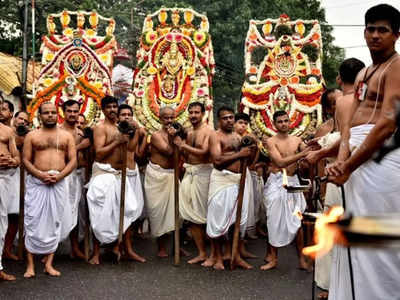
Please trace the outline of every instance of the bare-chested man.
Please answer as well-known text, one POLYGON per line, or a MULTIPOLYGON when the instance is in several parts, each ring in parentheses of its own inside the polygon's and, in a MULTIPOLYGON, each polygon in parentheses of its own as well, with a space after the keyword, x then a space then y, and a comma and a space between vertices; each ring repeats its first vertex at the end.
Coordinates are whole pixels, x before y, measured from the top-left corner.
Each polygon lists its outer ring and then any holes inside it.
MULTIPOLYGON (((217 114, 218 118, 219 129, 210 136, 210 151, 214 166, 210 180, 210 186, 208 202, 207 225, 207 235, 211 238, 215 248, 215 256, 210 256, 202 265, 219 270, 224 269, 223 260, 230 259, 229 253, 230 247, 229 229, 235 223, 240 179, 241 175, 240 170, 241 159, 247 158, 254 159, 255 151, 255 145, 248 147, 242 147, 240 150, 241 140, 241 136, 234 131, 234 113, 232 109, 228 107, 223 107, 219 109, 217 114), (229 241, 225 243, 224 258, 222 255, 222 243, 224 238, 229 241)), ((242 239, 245 233, 248 216, 249 187, 252 185, 250 174, 247 174, 241 215, 240 230, 242 239)), ((248 269, 253 267, 243 260, 239 250, 234 260, 234 264, 243 268, 248 269)))
POLYGON ((25 139, 23 149, 23 162, 29 174, 26 179, 25 212, 24 220, 25 228, 25 245, 27 252, 27 267, 24 277, 28 278, 35 276, 33 254, 45 254, 45 272, 53 276, 60 276, 60 272, 53 268, 53 260, 61 235, 61 224, 66 200, 67 184, 64 178, 70 174, 76 167, 76 150, 74 138, 70 133, 57 127, 57 111, 55 105, 49 102, 43 102, 38 110, 42 128, 29 132, 25 139))
MULTIPOLYGON (((1 259, 3 251, 4 241, 8 225, 8 214, 7 209, 10 198, 15 192, 8 190, 10 175, 15 172, 15 168, 19 165, 20 159, 18 151, 16 147, 14 133, 12 129, 0 122, 0 280, 10 281, 15 280, 14 276, 5 273, 1 263, 1 259)), ((7 116, 3 115, 4 110, 2 108, 4 104, 0 102, 0 120, 6 119, 7 116)))
MULTIPOLYGON (((399 37, 400 19, 400 12, 390 5, 380 4, 369 9, 365 15, 365 24, 364 37, 370 52, 373 64, 360 72, 356 79, 355 90, 355 97, 343 111, 340 117, 343 121, 341 127, 341 142, 337 161, 328 170, 329 174, 337 176, 333 179, 336 184, 344 184, 344 191, 347 211, 356 216, 376 215, 400 212, 400 204, 398 196, 400 192, 400 148, 390 152, 378 163, 371 159, 374 153, 381 148, 385 140, 391 136, 396 129, 395 117, 400 103, 400 56, 395 50, 395 44, 399 37)), ((398 279, 400 275, 400 254, 396 251, 377 249, 373 251, 360 248, 351 248, 350 255, 345 248, 338 247, 334 253, 329 294, 329 299, 352 299, 349 272, 349 256, 351 255, 351 265, 353 270, 355 299, 395 299, 398 295, 398 279)))
POLYGON ((11 101, 6 100, 0 103, 0 110, 2 111, 1 113, 0 122, 9 127, 11 127, 12 124, 11 123, 13 117, 14 111, 14 106, 11 101))
POLYGON ((117 128, 118 114, 120 114, 122 120, 130 119, 133 114, 129 106, 122 106, 119 110, 117 98, 106 96, 101 101, 102 110, 105 116, 105 121, 94 128, 94 145, 96 154, 92 176, 87 194, 87 198, 89 210, 90 220, 94 235, 94 251, 93 256, 90 261, 91 264, 100 264, 100 244, 107 244, 114 243, 112 250, 115 262, 119 262, 121 256, 119 243, 116 242, 119 232, 121 181, 121 171, 123 167, 123 147, 127 147, 127 168, 125 209, 124 214, 124 242, 126 246, 126 253, 129 258, 142 262, 146 261, 133 251, 129 240, 130 234, 129 229, 132 223, 141 215, 143 207, 143 196, 141 195, 140 180, 133 158, 138 139, 138 133, 121 133, 117 128))
POLYGON ((207 215, 207 207, 209 183, 212 167, 209 151, 209 138, 213 131, 203 120, 205 112, 205 108, 203 104, 199 102, 193 102, 188 106, 189 117, 192 127, 188 130, 186 140, 182 140, 178 135, 174 140, 174 142, 184 154, 185 158, 185 174, 180 185, 180 213, 182 218, 190 222, 190 230, 198 250, 198 255, 187 263, 194 264, 206 260, 207 256, 205 245, 205 227, 207 215))
POLYGON ((146 169, 145 182, 146 206, 150 224, 152 236, 157 237, 158 251, 157 257, 167 257, 166 242, 168 237, 167 233, 175 230, 174 205, 174 148, 173 139, 176 132, 171 126, 175 118, 175 109, 166 106, 160 109, 160 120, 163 128, 152 134, 150 145, 150 160, 146 169))
POLYGON ((78 227, 79 203, 83 192, 84 178, 85 173, 84 168, 88 162, 84 158, 83 150, 90 146, 90 142, 89 139, 84 139, 82 130, 78 128, 77 122, 80 110, 80 103, 74 100, 69 100, 64 102, 62 107, 64 115, 64 121, 60 128, 69 132, 74 138, 78 157, 77 158, 78 166, 71 174, 66 177, 68 188, 68 196, 69 202, 66 206, 67 210, 64 210, 63 226, 62 233, 62 238, 65 238, 69 234, 71 245, 71 257, 81 259, 85 259, 85 256, 79 248, 78 237, 78 227))
POLYGON ((288 193, 283 186, 283 174, 282 169, 286 169, 289 185, 299 185, 298 179, 295 175, 297 161, 305 157, 309 150, 299 137, 289 135, 289 115, 284 111, 276 111, 273 116, 274 124, 277 131, 277 135, 269 138, 264 138, 263 143, 269 153, 272 163, 272 171, 265 185, 264 192, 264 199, 267 212, 267 222, 269 246, 265 260, 268 262, 260 268, 263 270, 268 270, 276 267, 278 261, 277 248, 285 246, 291 243, 297 234, 296 242, 300 260, 300 268, 306 269, 307 265, 304 257, 301 252, 303 245, 303 235, 301 227, 301 220, 296 216, 295 211, 305 212, 306 204, 303 193, 288 193))
MULTIPOLYGON (((12 251, 13 243, 17 233, 18 229, 19 200, 20 182, 20 169, 16 168, 14 174, 8 177, 10 181, 7 185, 7 187, 11 192, 12 196, 12 201, 9 201, 7 211, 8 209, 8 227, 7 232, 5 238, 5 243, 4 247, 3 258, 7 258, 13 260, 18 260, 18 258, 12 251)), ((22 152, 22 148, 25 136, 29 131, 29 119, 28 114, 24 111, 20 111, 15 114, 12 124, 12 129, 14 130, 16 146, 19 151, 22 152)))

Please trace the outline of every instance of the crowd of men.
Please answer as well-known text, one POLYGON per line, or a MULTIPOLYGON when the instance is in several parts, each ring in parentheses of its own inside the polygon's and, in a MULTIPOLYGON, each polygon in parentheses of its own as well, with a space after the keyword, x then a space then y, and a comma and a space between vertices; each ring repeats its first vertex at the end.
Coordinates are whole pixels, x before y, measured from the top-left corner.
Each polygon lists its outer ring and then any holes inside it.
MULTIPOLYGON (((179 164, 179 213, 198 250, 198 255, 187 262, 220 270, 224 269, 224 260, 232 260, 234 265, 247 269, 253 268, 245 259, 253 257, 246 249, 244 239, 265 235, 263 223, 267 228, 268 243, 263 270, 274 269, 278 264, 278 249, 296 240, 300 269, 309 269, 309 263, 302 253, 304 234, 297 212, 305 212, 308 203, 302 192, 288 193, 283 184, 300 185, 297 173, 305 161, 308 169, 326 170, 330 180, 322 194, 324 210, 341 203, 343 190, 347 200, 346 209, 356 216, 400 211, 398 199, 400 172, 400 150, 392 151, 378 163, 371 160, 372 156, 395 131, 396 103, 400 101, 400 59, 394 48, 399 35, 400 12, 388 5, 379 5, 370 9, 365 16, 365 37, 374 64, 366 68, 362 62, 354 58, 345 60, 339 68, 337 81, 341 90, 327 90, 321 100, 326 118, 311 141, 305 142, 300 138, 290 135, 289 116, 285 111, 276 111, 272 117, 277 135, 259 140, 249 132, 249 116, 224 106, 217 111, 218 130, 205 122, 205 106, 199 102, 191 102, 187 108, 191 127, 182 131, 175 124, 175 110, 167 106, 161 108, 159 114, 161 129, 151 134, 134 121, 132 107, 126 104, 118 105, 118 99, 107 95, 101 101, 101 107, 105 118, 89 130, 85 118, 80 113, 80 104, 72 99, 62 104, 64 122, 59 126, 57 107, 49 102, 42 103, 37 111, 41 126, 26 133, 30 118, 25 111, 15 112, 12 103, 5 101, 0 104, 0 251, 3 258, 17 260, 12 248, 18 229, 20 178, 20 164, 26 169, 24 208, 24 241, 27 263, 25 278, 35 277, 34 255, 44 255, 45 272, 53 276, 61 275, 53 266, 54 255, 60 242, 69 238, 71 245, 71 257, 86 258, 80 241, 90 228, 93 238, 93 250, 89 263, 96 265, 101 263, 100 246, 108 248, 114 260, 119 261, 122 255, 138 262, 145 262, 145 258, 136 253, 133 246, 133 234, 147 218, 151 235, 157 239, 157 256, 168 257, 167 244, 169 233, 175 230, 175 168, 179 164), (232 252, 232 230, 235 223, 239 191, 243 189, 238 252, 232 252), (123 239, 119 240, 121 189, 122 170, 126 167, 123 239), (242 166, 246 160, 248 171, 241 187, 242 166), (258 148, 261 143, 267 151, 269 158, 265 158, 258 148)), ((354 249, 352 255, 357 299, 398 299, 397 288, 400 276, 400 254, 395 251, 354 249)), ((316 261, 316 281, 320 287, 329 291, 329 299, 351 299, 348 257, 344 248, 337 247, 327 256, 316 261)), ((0 280, 15 280, 14 276, 3 272, 0 259, 0 280)))

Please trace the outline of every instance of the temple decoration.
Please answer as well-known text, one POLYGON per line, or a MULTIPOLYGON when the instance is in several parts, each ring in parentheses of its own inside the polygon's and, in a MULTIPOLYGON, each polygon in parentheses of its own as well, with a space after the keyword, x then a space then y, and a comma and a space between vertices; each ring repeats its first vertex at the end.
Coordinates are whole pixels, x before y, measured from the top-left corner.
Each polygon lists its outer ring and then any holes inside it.
POLYGON ((116 42, 114 36, 115 20, 101 16, 94 11, 90 12, 78 11, 79 12, 64 11, 58 14, 50 14, 47 18, 47 24, 48 34, 42 38, 41 52, 42 56, 41 64, 42 68, 39 76, 35 83, 35 94, 27 109, 33 120, 38 108, 43 101, 53 101, 58 109, 59 122, 63 121, 62 103, 71 99, 81 103, 81 110, 90 124, 95 123, 101 116, 100 101, 105 94, 112 95, 112 85, 111 72, 113 64, 113 53, 116 49, 116 42), (100 20, 107 23, 104 36, 99 36, 97 30, 100 20), (76 28, 71 27, 71 17, 76 17, 76 28), (58 33, 56 22, 58 18, 62 29, 58 33), (84 25, 87 20, 87 26, 84 25))
POLYGON ((128 98, 128 103, 134 108, 136 120, 152 132, 161 128, 159 117, 160 108, 167 106, 174 108, 176 115, 176 120, 185 126, 189 125, 187 108, 190 103, 197 101, 203 103, 206 108, 205 120, 212 123, 212 78, 215 66, 211 38, 209 34, 209 25, 207 17, 190 9, 176 8, 163 8, 152 14, 145 17, 140 43, 140 47, 137 53, 137 67, 134 72, 133 85, 133 92, 128 98))
POLYGON ((245 80, 242 90, 241 109, 250 114, 251 119, 250 128, 260 138, 265 135, 272 136, 277 132, 273 125, 273 115, 275 111, 283 110, 287 112, 290 118, 290 134, 305 137, 309 136, 322 121, 320 98, 323 91, 323 80, 321 70, 322 43, 320 26, 317 20, 304 21, 304 20, 291 21, 287 15, 283 14, 277 19, 268 19, 261 21, 251 19, 245 43, 245 80))

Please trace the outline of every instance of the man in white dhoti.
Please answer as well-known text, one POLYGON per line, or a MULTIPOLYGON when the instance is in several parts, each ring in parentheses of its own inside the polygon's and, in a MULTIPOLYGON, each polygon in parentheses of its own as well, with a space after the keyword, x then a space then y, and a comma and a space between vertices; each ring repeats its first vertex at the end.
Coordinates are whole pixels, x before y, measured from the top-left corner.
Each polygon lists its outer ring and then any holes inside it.
MULTIPOLYGON (((350 58, 343 61, 339 68, 339 73, 337 80, 341 88, 343 95, 336 97, 337 93, 332 92, 328 94, 325 92, 321 98, 321 103, 325 112, 333 116, 333 118, 324 123, 317 131, 315 137, 318 138, 318 143, 322 148, 315 151, 311 151, 306 157, 307 161, 312 164, 316 164, 324 158, 326 158, 328 163, 332 163, 336 158, 339 147, 340 138, 339 121, 335 111, 342 109, 342 106, 352 102, 354 95, 354 83, 357 75, 365 66, 363 62, 355 58, 350 58)), ((319 294, 319 299, 327 299, 329 287, 332 257, 332 250, 324 256, 316 258, 315 267, 315 281, 320 288, 325 290, 319 294)), ((328 182, 326 186, 324 206, 324 213, 334 206, 342 206, 342 198, 340 188, 332 183, 328 182)))
POLYGON ((119 232, 121 183, 121 170, 123 166, 122 145, 127 142, 127 174, 125 196, 125 202, 123 236, 126 255, 131 259, 141 262, 145 262, 144 258, 140 256, 133 250, 131 242, 131 224, 139 218, 143 209, 143 192, 141 186, 139 172, 134 160, 134 154, 138 140, 138 131, 131 130, 129 133, 121 133, 117 127, 117 122, 127 121, 131 124, 133 113, 132 109, 129 105, 123 104, 118 108, 118 100, 112 96, 107 96, 102 99, 102 110, 105 116, 105 122, 95 127, 94 132, 94 144, 96 155, 93 167, 92 177, 88 185, 87 199, 91 226, 94 234, 94 251, 93 256, 90 261, 91 264, 100 264, 100 244, 108 244, 116 242, 113 246, 111 253, 114 255, 115 261, 119 261, 121 256, 119 248, 121 247, 117 241, 119 232))
MULTIPOLYGON (((378 163, 370 159, 372 155, 383 146, 384 141, 391 136, 396 129, 395 119, 396 113, 395 107, 400 103, 400 57, 395 50, 395 43, 399 38, 400 12, 391 6, 383 4, 371 8, 366 12, 364 36, 371 54, 373 65, 360 72, 356 81, 356 90, 354 100, 343 112, 343 126, 341 131, 342 137, 338 159, 333 166, 328 167, 329 174, 336 176, 333 181, 338 184, 344 184, 346 204, 346 210, 356 216, 366 216, 400 212, 400 203, 398 197, 400 190, 400 150, 396 149, 388 154, 378 163)), ((399 299, 398 289, 400 274, 400 253, 396 250, 351 248, 351 261, 353 270, 355 299, 399 299)), ((333 259, 329 299, 352 299, 349 271, 349 262, 346 250, 338 247, 333 259)))
MULTIPOLYGON (((215 256, 207 259, 203 265, 207 267, 211 266, 215 269, 220 270, 224 270, 223 259, 230 259, 230 252, 231 246, 228 232, 231 226, 235 224, 239 189, 239 184, 241 176, 240 169, 241 159, 247 158, 251 162, 256 154, 255 146, 240 148, 241 142, 241 136, 234 131, 234 113, 232 109, 228 107, 223 107, 219 109, 217 114, 218 118, 219 129, 210 136, 210 150, 214 168, 211 174, 208 201, 207 226, 207 234, 212 240, 215 250, 215 256), (222 244, 225 237, 225 254, 222 258, 222 244)), ((241 215, 240 230, 242 239, 245 233, 248 217, 249 197, 251 197, 249 190, 252 184, 250 174, 247 173, 241 215)), ((248 269, 253 268, 241 256, 240 251, 237 251, 237 255, 234 259, 234 264, 243 268, 248 269)))
POLYGON ((205 108, 203 104, 199 102, 191 102, 188 107, 189 117, 192 127, 188 131, 186 140, 182 140, 179 136, 175 137, 174 141, 185 158, 184 169, 185 167, 185 174, 180 185, 180 193, 179 197, 180 203, 179 207, 181 217, 190 223, 190 230, 198 250, 198 255, 187 263, 194 264, 206 260, 207 256, 205 245, 205 227, 207 216, 207 204, 210 179, 212 168, 211 159, 209 153, 209 138, 213 131, 203 120, 205 112, 205 108))
MULTIPOLYGON (((0 122, 0 280, 15 280, 15 277, 4 272, 2 265, 2 258, 3 250, 8 223, 8 208, 9 202, 14 200, 14 190, 10 190, 10 179, 20 162, 20 159, 18 151, 16 147, 14 133, 12 129, 0 122)), ((0 120, 3 120, 3 104, 0 102, 0 120)))
POLYGON ((66 199, 67 187, 65 179, 76 167, 76 151, 74 138, 70 133, 57 127, 57 111, 55 105, 49 102, 44 102, 39 109, 39 116, 43 127, 30 132, 25 139, 23 149, 23 162, 29 174, 26 180, 25 209, 24 223, 25 229, 25 245, 27 252, 27 267, 24 277, 28 278, 35 276, 33 254, 47 254, 45 261, 45 272, 53 276, 60 276, 60 272, 53 268, 53 257, 61 237, 62 218, 64 211, 64 206, 68 199, 66 199))
POLYGON ((71 244, 71 257, 75 258, 86 259, 79 247, 78 236, 78 222, 79 206, 82 196, 84 181, 84 167, 78 163, 83 161, 83 155, 82 150, 83 150, 90 146, 90 142, 88 138, 84 139, 82 130, 77 127, 77 122, 80 109, 80 103, 74 100, 69 100, 64 102, 62 107, 64 115, 64 123, 59 127, 69 132, 75 139, 77 153, 78 167, 70 174, 65 178, 67 185, 68 191, 67 193, 69 201, 65 203, 64 216, 63 214, 61 239, 66 239, 69 235, 71 244))
POLYGON ((150 161, 146 169, 145 182, 146 206, 151 229, 151 235, 157 238, 158 250, 157 257, 167 257, 166 244, 167 234, 175 229, 174 206, 174 161, 173 157, 174 149, 173 139, 175 135, 176 131, 171 125, 175 118, 175 112, 173 108, 169 107, 163 107, 160 111, 160 120, 163 128, 152 134, 150 145, 150 161))
POLYGON ((277 248, 285 246, 291 243, 296 236, 296 244, 299 256, 299 265, 302 270, 308 268, 305 258, 301 252, 304 244, 303 233, 301 226, 301 221, 296 212, 304 212, 306 205, 304 196, 301 192, 297 193, 288 193, 283 184, 283 174, 281 169, 285 168, 288 174, 288 185, 298 185, 299 181, 295 174, 297 161, 305 157, 309 150, 299 137, 289 135, 289 115, 284 111, 276 111, 273 116, 274 124, 277 131, 277 135, 262 141, 269 154, 272 162, 273 170, 269 176, 264 189, 265 203, 267 214, 267 223, 270 252, 267 251, 266 259, 267 263, 260 268, 264 270, 274 269, 278 264, 277 248))

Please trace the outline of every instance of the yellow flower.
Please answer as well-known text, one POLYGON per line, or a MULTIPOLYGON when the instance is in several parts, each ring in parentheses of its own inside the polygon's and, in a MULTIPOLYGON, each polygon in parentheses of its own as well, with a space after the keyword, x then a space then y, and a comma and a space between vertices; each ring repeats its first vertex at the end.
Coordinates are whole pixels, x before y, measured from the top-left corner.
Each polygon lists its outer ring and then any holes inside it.
POLYGON ((152 75, 157 73, 157 69, 155 67, 151 66, 147 69, 147 72, 152 75))
POLYGON ((72 29, 68 27, 69 28, 66 28, 63 32, 64 35, 70 37, 74 36, 73 35, 73 31, 72 29))
POLYGON ((156 41, 158 36, 157 33, 158 32, 152 31, 148 31, 150 32, 146 33, 145 37, 146 43, 151 44, 152 44, 156 41))
POLYGON ((48 87, 52 85, 53 81, 53 79, 51 78, 47 78, 45 79, 44 79, 43 83, 45 87, 48 87))
POLYGON ((94 87, 98 88, 96 89, 101 89, 103 86, 102 82, 98 81, 97 81, 93 84, 94 86, 94 87))
POLYGON ((97 35, 96 34, 96 32, 92 29, 87 29, 86 31, 86 35, 90 37, 97 35))
POLYGON ((191 67, 188 67, 187 72, 188 75, 190 76, 194 74, 195 72, 195 68, 193 66, 189 66, 191 67))
POLYGON ((46 57, 47 62, 48 61, 50 61, 54 58, 54 54, 50 52, 48 52, 45 57, 46 57))

